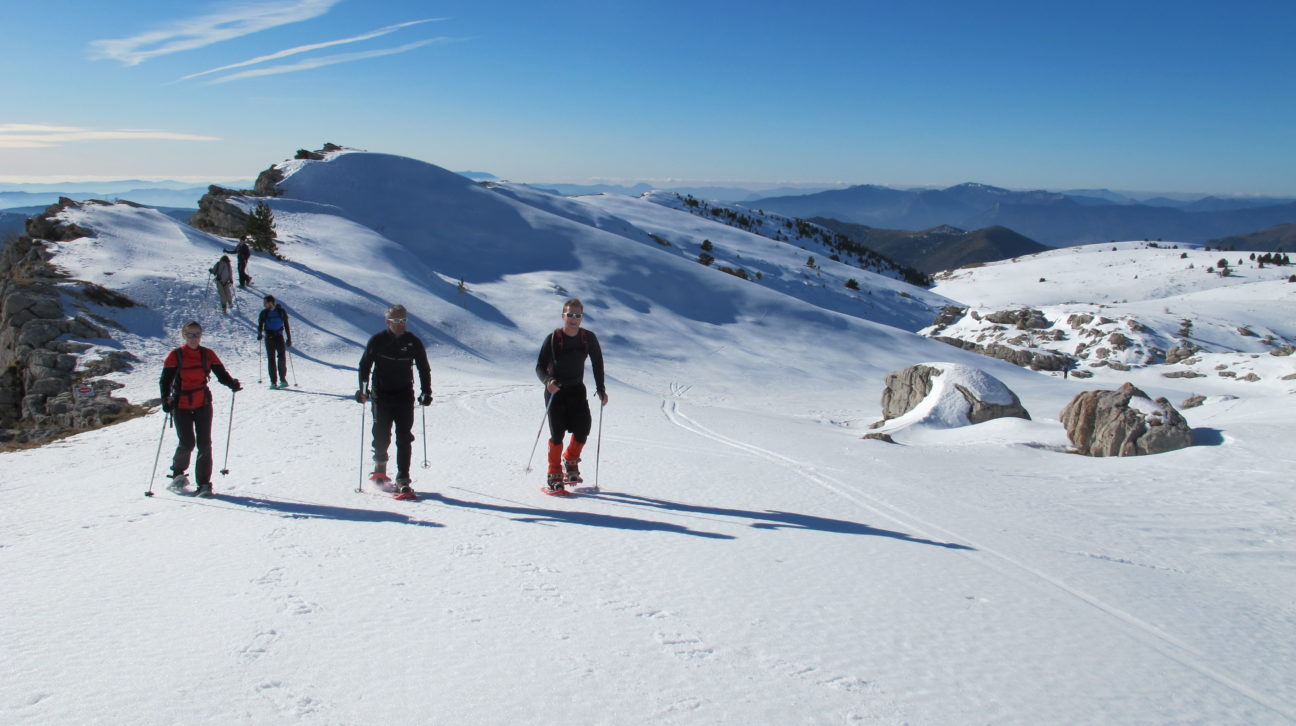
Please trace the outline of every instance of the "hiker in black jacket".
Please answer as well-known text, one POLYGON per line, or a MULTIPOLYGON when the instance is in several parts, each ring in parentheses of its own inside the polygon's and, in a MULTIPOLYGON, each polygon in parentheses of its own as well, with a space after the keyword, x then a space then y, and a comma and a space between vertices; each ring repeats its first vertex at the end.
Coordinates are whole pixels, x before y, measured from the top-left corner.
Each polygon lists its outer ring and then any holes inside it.
POLYGON ((250 236, 244 236, 239 242, 234 250, 226 249, 223 251, 228 254, 232 253, 237 255, 238 282, 239 288, 246 288, 252 280, 251 276, 247 274, 247 266, 251 253, 250 243, 250 236))
POLYGON ((597 394, 603 406, 608 404, 608 397, 605 387, 603 357, 598 339, 593 332, 582 329, 583 305, 579 299, 571 298, 564 303, 562 317, 563 326, 547 336, 541 347, 536 366, 536 375, 545 385, 545 398, 551 435, 549 442, 547 485, 552 492, 560 491, 565 484, 576 484, 582 481, 579 469, 580 455, 590 432, 592 423, 587 390, 583 380, 586 357, 591 361, 597 394), (571 440, 564 453, 563 442, 566 432, 572 432, 571 440))
POLYGON ((388 451, 394 426, 397 452, 396 494, 411 494, 410 471, 414 403, 413 368, 417 368, 421 385, 417 403, 427 407, 432 401, 430 370, 424 344, 418 337, 407 331, 407 311, 402 305, 393 305, 386 310, 386 329, 370 338, 359 364, 359 388, 354 397, 359 402, 372 401, 373 418, 372 441, 374 471, 370 479, 380 484, 390 481, 387 475, 388 451))
POLYGON ((288 315, 281 305, 277 304, 273 295, 266 295, 263 300, 264 307, 259 316, 257 328, 257 340, 260 341, 264 338, 271 389, 288 387, 287 372, 286 347, 292 347, 292 341, 288 315))

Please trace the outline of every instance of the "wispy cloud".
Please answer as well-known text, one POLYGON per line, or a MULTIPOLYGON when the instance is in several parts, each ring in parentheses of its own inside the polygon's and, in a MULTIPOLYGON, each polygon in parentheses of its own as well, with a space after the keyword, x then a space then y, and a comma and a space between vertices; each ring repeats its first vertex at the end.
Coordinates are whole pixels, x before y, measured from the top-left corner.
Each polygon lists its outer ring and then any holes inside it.
POLYGON ((434 38, 415 42, 393 48, 334 55, 308 59, 295 63, 245 71, 218 78, 209 82, 214 84, 249 78, 303 71, 326 66, 403 53, 434 43, 451 42, 451 38, 434 38))
POLYGON ((297 0, 289 2, 267 2, 239 4, 225 11, 176 22, 164 28, 127 38, 93 41, 91 45, 93 57, 116 60, 126 65, 132 66, 154 57, 204 47, 215 43, 283 25, 311 19, 326 13, 342 0, 297 0))
POLYGON ((218 141, 216 137, 156 130, 126 129, 114 129, 110 130, 34 124, 0 124, 0 148, 49 148, 77 142, 112 140, 169 140, 192 141, 218 141))
POLYGON ((444 18, 429 18, 396 24, 358 35, 341 39, 310 44, 295 47, 243 61, 187 75, 179 79, 181 81, 276 60, 287 57, 331 47, 368 40, 386 35, 408 27, 425 23, 444 20, 444 18))

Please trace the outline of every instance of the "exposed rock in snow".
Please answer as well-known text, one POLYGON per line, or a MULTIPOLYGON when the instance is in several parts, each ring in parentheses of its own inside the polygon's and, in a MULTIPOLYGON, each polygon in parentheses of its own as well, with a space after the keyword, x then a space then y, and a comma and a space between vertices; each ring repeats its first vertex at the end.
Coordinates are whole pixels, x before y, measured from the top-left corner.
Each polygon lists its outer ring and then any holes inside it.
POLYGON ((917 423, 937 428, 953 428, 1005 417, 1030 418, 1017 396, 1000 381, 987 373, 969 366, 949 363, 924 363, 888 374, 882 398, 883 420, 873 424, 873 428, 887 427, 890 431, 917 423))
POLYGON ((1079 394, 1062 410, 1061 419, 1069 437, 1079 453, 1092 456, 1128 456, 1161 453, 1187 447, 1192 444, 1192 429, 1164 396, 1154 401, 1130 382, 1115 391, 1089 391, 1079 394))

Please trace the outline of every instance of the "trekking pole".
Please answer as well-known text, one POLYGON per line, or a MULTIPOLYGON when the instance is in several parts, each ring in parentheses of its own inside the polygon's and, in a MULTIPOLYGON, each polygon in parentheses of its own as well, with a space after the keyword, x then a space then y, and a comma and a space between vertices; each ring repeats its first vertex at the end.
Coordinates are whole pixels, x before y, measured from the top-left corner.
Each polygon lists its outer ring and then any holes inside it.
POLYGON ((228 466, 228 460, 230 448, 230 440, 232 433, 232 426, 234 407, 237 391, 232 392, 229 420, 227 431, 227 437, 226 448, 223 467, 220 472, 223 476, 228 475, 229 471, 228 466))
POLYGON ((300 387, 295 371, 295 362, 294 357, 291 353, 291 348, 286 346, 285 350, 291 369, 292 374, 294 381, 294 387, 300 387))
POLYGON ((262 347, 261 342, 262 342, 259 338, 257 342, 258 358, 258 363, 257 367, 258 373, 258 384, 263 383, 263 379, 261 370, 262 364, 262 354, 261 349, 262 347))
POLYGON ((546 405, 545 411, 540 424, 533 447, 529 456, 527 464, 525 468, 525 473, 529 473, 533 470, 532 461, 546 420, 547 420, 549 411, 555 396, 551 395, 546 405))
POLYGON ((596 442, 596 450, 595 473, 594 481, 592 489, 597 492, 599 489, 599 467, 601 451, 601 434, 603 418, 603 411, 607 405, 601 403, 600 412, 596 442))
POLYGON ((154 463, 147 491, 145 493, 145 497, 153 497, 152 487, 156 474, 156 468, 160 457, 160 453, 165 435, 165 432, 171 419, 171 413, 167 412, 164 417, 163 421, 162 430, 160 436, 154 463))
MULTIPOLYGON (((364 472, 365 467, 364 464, 364 441, 365 419, 367 403, 362 402, 362 414, 360 432, 360 461, 358 483, 355 491, 359 493, 363 492, 363 483, 365 479, 364 472)), ((364 389, 359 389, 363 393, 364 389)))
POLYGON ((422 412, 422 430, 423 452, 423 457, 422 468, 426 469, 430 468, 430 464, 428 460, 427 449, 426 406, 421 406, 422 412))

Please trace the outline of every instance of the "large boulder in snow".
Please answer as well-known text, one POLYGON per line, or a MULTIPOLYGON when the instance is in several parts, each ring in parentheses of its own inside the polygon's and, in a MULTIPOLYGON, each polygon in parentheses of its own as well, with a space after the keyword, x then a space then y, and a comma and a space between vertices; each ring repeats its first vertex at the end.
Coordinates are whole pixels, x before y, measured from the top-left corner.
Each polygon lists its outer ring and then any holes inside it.
POLYGON ((1192 431, 1180 413, 1164 397, 1153 400, 1130 382, 1115 391, 1087 391, 1076 396, 1062 411, 1061 418, 1070 439, 1079 453, 1092 456, 1128 456, 1160 453, 1187 447, 1192 444, 1192 431))
POLYGON ((942 428, 952 428, 1004 417, 1030 418, 1017 396, 1003 382, 978 369, 953 363, 927 363, 888 373, 882 398, 883 420, 873 424, 873 428, 894 424, 910 425, 919 423, 942 428))

